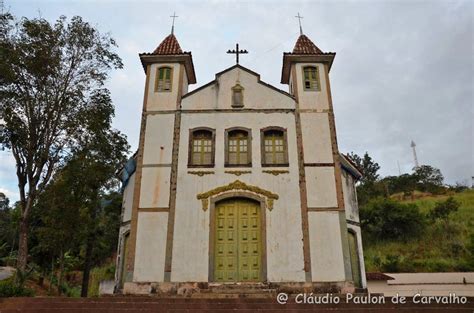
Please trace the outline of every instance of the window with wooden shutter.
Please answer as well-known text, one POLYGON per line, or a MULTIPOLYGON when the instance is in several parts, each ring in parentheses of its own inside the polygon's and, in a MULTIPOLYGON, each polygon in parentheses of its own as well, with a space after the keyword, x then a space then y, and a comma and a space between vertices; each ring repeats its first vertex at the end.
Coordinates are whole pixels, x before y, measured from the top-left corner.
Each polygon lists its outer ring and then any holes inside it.
POLYGON ((159 69, 158 67, 156 78, 155 91, 160 92, 170 92, 172 89, 172 68, 170 67, 160 67, 159 69))
POLYGON ((226 166, 251 166, 251 149, 250 132, 246 130, 242 129, 234 129, 236 130, 231 130, 226 133, 226 166))
POLYGON ((210 167, 214 166, 214 153, 215 141, 214 130, 200 129, 195 130, 190 130, 190 142, 189 147, 190 151, 189 158, 189 166, 204 167, 210 167))
POLYGON ((304 90, 311 91, 321 91, 320 87, 319 72, 317 67, 312 66, 308 66, 303 68, 303 78, 304 90))
POLYGON ((288 166, 288 155, 287 142, 286 131, 281 128, 274 127, 265 129, 261 131, 262 148, 262 166, 288 166))

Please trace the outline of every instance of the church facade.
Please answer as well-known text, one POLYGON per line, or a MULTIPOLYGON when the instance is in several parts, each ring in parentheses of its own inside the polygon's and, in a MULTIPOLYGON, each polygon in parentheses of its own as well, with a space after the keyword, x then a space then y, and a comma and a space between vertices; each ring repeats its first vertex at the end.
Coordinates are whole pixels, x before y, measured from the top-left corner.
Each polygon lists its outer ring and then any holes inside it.
POLYGON ((139 54, 146 76, 139 147, 136 154, 123 169, 124 181, 123 219, 120 233, 116 275, 117 287, 125 293, 147 293, 152 286, 169 283, 261 283, 319 285, 343 292, 366 286, 355 182, 362 176, 351 161, 338 150, 329 74, 336 53, 323 53, 307 36, 300 34, 292 53, 284 53, 281 82, 289 85, 288 93, 262 81, 259 74, 238 64, 217 73, 214 80, 190 92, 187 86, 196 82, 191 52, 183 52, 175 36, 171 34, 151 53, 139 54))

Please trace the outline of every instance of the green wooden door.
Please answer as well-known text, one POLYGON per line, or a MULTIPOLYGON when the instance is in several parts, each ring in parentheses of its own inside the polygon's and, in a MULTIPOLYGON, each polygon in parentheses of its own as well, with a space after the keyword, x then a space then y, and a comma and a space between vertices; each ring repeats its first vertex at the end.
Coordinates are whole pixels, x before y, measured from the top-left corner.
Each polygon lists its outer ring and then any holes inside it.
POLYGON ((127 258, 129 247, 129 243, 130 233, 127 233, 124 237, 122 260, 122 268, 121 279, 120 283, 122 287, 124 285, 122 284, 126 281, 127 267, 127 258))
POLYGON ((348 232, 349 242, 350 258, 352 271, 352 275, 355 286, 356 287, 361 287, 361 272, 359 259, 356 234, 352 232, 348 232))
POLYGON ((262 259, 261 225, 260 208, 259 203, 243 198, 237 198, 220 202, 216 205, 215 220, 215 231, 214 238, 215 242, 214 261, 214 281, 224 282, 261 281, 262 259))

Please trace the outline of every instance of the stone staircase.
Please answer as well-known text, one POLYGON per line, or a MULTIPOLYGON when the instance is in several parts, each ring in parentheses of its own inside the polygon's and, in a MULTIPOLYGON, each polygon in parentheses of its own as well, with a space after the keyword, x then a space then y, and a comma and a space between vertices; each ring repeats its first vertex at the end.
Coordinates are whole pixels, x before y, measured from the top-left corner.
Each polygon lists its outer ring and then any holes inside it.
POLYGON ((227 293, 225 297, 218 298, 214 293, 211 298, 187 297, 149 297, 116 296, 97 298, 62 298, 58 297, 14 298, 0 298, 0 313, 97 313, 158 313, 225 313, 229 312, 260 313, 282 312, 289 313, 307 313, 311 312, 334 313, 338 312, 351 313, 391 313, 395 312, 418 313, 458 313, 472 313, 474 309, 474 298, 469 298, 468 303, 463 305, 421 304, 415 304, 409 301, 403 305, 392 304, 387 297, 386 304, 362 304, 344 303, 323 305, 319 304, 296 304, 292 298, 284 305, 277 303, 275 297, 254 298, 249 294, 251 297, 236 296, 232 293, 227 293))

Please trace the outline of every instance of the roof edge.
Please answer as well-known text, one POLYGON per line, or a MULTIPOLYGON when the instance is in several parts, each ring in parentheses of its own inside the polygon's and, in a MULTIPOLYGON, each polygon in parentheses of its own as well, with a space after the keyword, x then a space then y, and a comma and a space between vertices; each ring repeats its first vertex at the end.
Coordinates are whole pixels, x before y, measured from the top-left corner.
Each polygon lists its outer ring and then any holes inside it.
POLYGON ((306 63, 310 62, 317 63, 323 63, 328 64, 328 72, 331 68, 336 54, 335 52, 329 52, 318 54, 296 54, 288 52, 283 52, 283 61, 281 81, 282 84, 288 84, 289 82, 290 73, 291 65, 294 63, 306 63))
POLYGON ((163 54, 143 53, 139 53, 140 60, 146 74, 146 67, 148 64, 168 62, 172 62, 183 63, 185 67, 188 79, 189 84, 196 84, 196 77, 191 52, 184 52, 180 54, 163 54))

